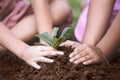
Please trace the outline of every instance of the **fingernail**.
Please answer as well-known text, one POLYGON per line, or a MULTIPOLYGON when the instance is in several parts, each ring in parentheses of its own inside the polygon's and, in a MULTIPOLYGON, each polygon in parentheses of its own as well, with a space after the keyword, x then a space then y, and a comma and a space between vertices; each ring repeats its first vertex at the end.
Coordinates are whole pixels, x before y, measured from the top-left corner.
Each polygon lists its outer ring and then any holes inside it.
POLYGON ((55 62, 53 61, 55 60, 50 60, 51 63, 55 62))
POLYGON ((59 55, 64 55, 64 52, 57 51, 56 53, 59 55))
POLYGON ((69 57, 70 59, 72 56, 72 54, 70 54, 69 57))
POLYGON ((63 44, 60 44, 60 46, 63 46, 63 44))
POLYGON ((73 59, 70 59, 69 62, 73 62, 73 59))
POLYGON ((38 69, 38 70, 42 68, 39 66, 35 68, 38 69))
POLYGON ((78 64, 75 60, 74 64, 78 64))
POLYGON ((86 62, 83 62, 83 65, 86 65, 86 62))
POLYGON ((64 55, 64 52, 60 52, 61 55, 64 55))

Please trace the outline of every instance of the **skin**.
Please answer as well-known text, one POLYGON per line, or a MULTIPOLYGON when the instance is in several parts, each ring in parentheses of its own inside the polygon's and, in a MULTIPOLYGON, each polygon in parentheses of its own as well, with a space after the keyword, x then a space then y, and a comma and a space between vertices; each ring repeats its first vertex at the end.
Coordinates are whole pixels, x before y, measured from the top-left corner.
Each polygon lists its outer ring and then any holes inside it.
POLYGON ((91 2, 89 12, 87 24, 87 28, 82 44, 77 42, 69 41, 67 41, 61 45, 64 45, 69 46, 74 45, 73 47, 75 48, 73 52, 73 53, 70 54, 70 62, 77 64, 82 63, 85 65, 86 65, 102 62, 104 60, 103 57, 108 57, 118 46, 120 42, 120 26, 119 28, 120 22, 119 24, 120 18, 120 11, 118 14, 112 25, 110 27, 106 33, 105 33, 108 22, 109 22, 112 11, 113 6, 114 2, 114 0, 99 0, 96 2, 95 0, 91 0, 91 2), (101 54, 102 56, 102 57, 100 56, 101 54))
POLYGON ((96 3, 96 0, 91 0, 90 5, 89 11, 88 13, 87 28, 85 34, 85 35, 82 42, 86 44, 93 45, 95 46, 100 40, 103 36, 105 33, 105 31, 108 25, 109 20, 110 20, 113 7, 114 3, 114 0, 98 0, 96 3))
POLYGON ((58 25, 59 24, 63 24, 58 22, 61 21, 68 20, 67 24, 71 24, 68 22, 72 21, 67 18, 70 17, 69 12, 71 12, 70 8, 66 2, 60 0, 60 2, 58 0, 50 0, 51 3, 49 4, 50 3, 46 0, 31 0, 34 13, 33 15, 30 15, 22 19, 11 29, 10 30, 6 28, 6 26, 1 23, 0 24, 0 43, 1 47, 0 50, 3 51, 6 49, 9 50, 23 60, 29 65, 37 69, 39 69, 41 68, 40 65, 37 64, 37 62, 42 62, 51 63, 55 61, 52 59, 47 58, 44 56, 48 56, 63 55, 63 52, 57 51, 54 49, 48 46, 29 46, 29 45, 24 42, 26 42, 32 39, 35 34, 38 33, 46 32, 47 31, 51 34, 50 32, 51 32, 53 25, 54 24, 58 25), (64 11, 64 13, 61 8, 63 8, 67 10, 64 11), (62 12, 62 13, 53 13, 58 11, 62 12), (56 9, 55 7, 58 6, 58 4, 60 8, 58 10, 58 7, 56 9), (57 3, 61 3, 59 2, 63 3, 65 3, 60 5, 57 3), (62 15, 59 14, 63 14, 65 15, 60 16, 62 15), (54 1, 54 5, 53 3, 52 1, 54 1), (49 8, 50 6, 50 10, 49 8), (43 27, 44 25, 44 29, 43 27), (47 30, 51 30, 49 31, 47 30))
MULTIPOLYGON (((47 0, 35 0, 36 1, 32 0, 31 0, 31 4, 32 3, 35 15, 35 19, 37 24, 38 33, 48 32, 51 36, 52 30, 53 25, 51 24, 53 24, 52 21, 52 19, 54 23, 55 22, 57 24, 58 24, 62 21, 60 20, 64 20, 67 14, 68 16, 68 12, 71 12, 68 10, 70 10, 68 6, 66 6, 66 2, 63 0, 64 1, 58 0, 52 0, 53 2, 52 1, 50 6, 51 8, 51 13, 49 10, 49 6, 47 2, 47 0), (40 7, 39 8, 39 4, 40 2, 42 6, 40 7), (57 9, 60 13, 61 12, 61 13, 58 14, 57 9), (60 11, 65 11, 67 12, 62 12, 60 11), (46 28, 41 28, 44 26, 46 28), (41 9, 38 11, 36 10, 41 9), (61 6, 58 5, 61 4, 61 6), (40 13, 41 16, 39 16, 40 13), (42 20, 41 21, 41 22, 38 21, 42 20), (54 5, 56 6, 53 6, 54 5), (45 15, 47 16, 44 16, 45 15), (53 19, 52 18, 53 16, 53 19)), ((51 0, 48 0, 49 1, 51 0)))
POLYGON ((43 47, 45 46, 30 46, 19 39, 15 36, 1 23, 0 24, 0 34, 3 34, 1 35, 0 36, 0 45, 1 45, 12 52, 27 63, 29 65, 37 69, 40 69, 41 68, 40 65, 37 64, 37 62, 43 62, 50 63, 55 62, 51 59, 43 57, 46 56, 59 55, 63 55, 63 52, 57 51, 56 51, 52 48, 47 46, 43 47), (45 54, 47 55, 42 55, 45 54))
POLYGON ((98 48, 95 48, 98 47, 102 52, 101 54, 105 56, 105 57, 109 57, 112 52, 116 50, 120 43, 120 26, 119 28, 120 22, 119 24, 120 18, 120 12, 119 12, 116 18, 111 26, 107 32, 101 40, 102 41, 99 41, 98 45, 97 43, 96 47, 93 46, 91 46, 87 45, 85 50, 81 51, 79 55, 74 54, 76 53, 71 54, 72 56, 70 61, 77 64, 79 63, 83 63, 85 65, 96 63, 100 62, 101 61, 102 61, 101 57, 97 54, 99 53, 97 49, 98 48), (83 55, 83 57, 80 56, 83 55))

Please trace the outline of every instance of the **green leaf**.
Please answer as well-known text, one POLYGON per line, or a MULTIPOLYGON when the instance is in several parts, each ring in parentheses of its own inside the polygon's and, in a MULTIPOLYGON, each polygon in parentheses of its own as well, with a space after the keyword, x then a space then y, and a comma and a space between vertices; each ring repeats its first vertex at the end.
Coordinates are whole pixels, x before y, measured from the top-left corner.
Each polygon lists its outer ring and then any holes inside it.
POLYGON ((55 27, 52 32, 52 40, 50 37, 48 33, 46 32, 42 34, 36 34, 35 36, 42 39, 43 40, 51 46, 55 48, 56 48, 60 45, 59 44, 65 41, 70 38, 71 30, 71 28, 70 27, 66 27, 63 31, 59 38, 57 38, 57 33, 59 28, 57 27, 55 27))
POLYGON ((42 34, 36 34, 35 36, 43 40, 51 46, 52 46, 52 41, 48 33, 46 32, 42 34))
POLYGON ((58 48, 59 44, 60 45, 58 41, 55 46, 54 44, 54 48, 58 48))
POLYGON ((57 36, 57 33, 59 28, 58 27, 54 27, 56 28, 53 28, 52 35, 52 41, 54 38, 55 37, 57 36))
POLYGON ((58 40, 58 44, 60 44, 68 39, 68 38, 64 36, 64 37, 59 38, 58 40))
POLYGON ((56 44, 58 43, 58 40, 55 36, 52 43, 52 47, 56 48, 56 44))
POLYGON ((58 39, 56 38, 57 34, 59 28, 58 27, 54 27, 52 33, 52 47, 55 47, 55 45, 58 39))
POLYGON ((59 29, 58 27, 54 27, 52 33, 52 47, 56 48, 56 43, 57 45, 58 40, 56 36, 57 36, 57 33, 59 29))
POLYGON ((60 34, 60 38, 61 38, 65 36, 69 36, 71 32, 71 28, 70 27, 66 27, 62 32, 61 36, 60 34))

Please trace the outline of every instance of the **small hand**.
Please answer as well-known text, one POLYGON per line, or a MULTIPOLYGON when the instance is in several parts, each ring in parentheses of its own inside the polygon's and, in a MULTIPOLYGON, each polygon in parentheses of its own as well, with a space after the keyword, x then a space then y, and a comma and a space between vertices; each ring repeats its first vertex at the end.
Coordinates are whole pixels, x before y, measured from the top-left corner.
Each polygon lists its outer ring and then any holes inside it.
POLYGON ((37 69, 40 69, 41 68, 40 65, 37 64, 37 62, 53 63, 55 61, 52 59, 47 58, 44 56, 48 56, 49 57, 50 56, 63 55, 63 52, 59 51, 57 51, 51 47, 45 46, 31 46, 28 48, 22 53, 23 55, 21 58, 29 65, 37 69))
POLYGON ((73 53, 71 53, 69 57, 70 57, 70 62, 77 64, 82 63, 85 65, 87 65, 97 63, 101 61, 101 59, 100 55, 97 55, 101 53, 98 53, 98 51, 96 47, 84 44, 82 44, 77 47, 75 49, 73 53))
POLYGON ((65 46, 67 47, 72 46, 70 47, 75 48, 79 46, 80 45, 81 45, 79 42, 67 40, 68 41, 66 41, 61 44, 59 45, 61 46, 65 46))

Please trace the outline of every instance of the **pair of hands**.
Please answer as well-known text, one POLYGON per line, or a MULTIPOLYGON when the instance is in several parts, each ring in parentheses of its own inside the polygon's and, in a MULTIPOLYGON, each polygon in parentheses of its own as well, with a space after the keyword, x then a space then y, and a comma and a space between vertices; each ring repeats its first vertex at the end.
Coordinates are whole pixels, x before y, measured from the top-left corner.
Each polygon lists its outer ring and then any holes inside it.
POLYGON ((67 41, 61 44, 61 46, 72 46, 70 47, 74 48, 74 50, 69 56, 70 60, 69 61, 76 64, 82 63, 83 65, 87 65, 101 62, 103 59, 101 55, 104 55, 98 50, 99 49, 95 47, 90 45, 84 44, 80 44, 80 43, 68 40, 67 41))
MULTIPOLYGON (((76 64, 83 63, 81 64, 87 65, 96 63, 101 62, 103 58, 100 57, 102 56, 98 55, 102 53, 99 53, 97 48, 96 47, 84 44, 80 44, 80 43, 68 40, 67 41, 61 44, 61 46, 73 46, 71 47, 75 49, 74 50, 69 56, 70 60, 69 61, 76 64)), ((42 67, 36 63, 38 62, 53 63, 54 61, 53 59, 47 58, 46 59, 46 55, 48 57, 60 55, 64 55, 64 53, 60 51, 57 51, 53 48, 49 46, 29 46, 22 54, 24 55, 19 58, 21 58, 29 65, 37 69, 39 69, 42 67)))
POLYGON ((53 48, 49 46, 29 46, 26 50, 25 49, 23 53, 20 53, 24 56, 19 57, 22 59, 29 65, 37 69, 40 69, 42 67, 36 63, 38 62, 52 63, 55 61, 53 59, 47 58, 46 59, 46 55, 48 57, 60 55, 64 55, 64 53, 60 51, 57 51, 53 48))

